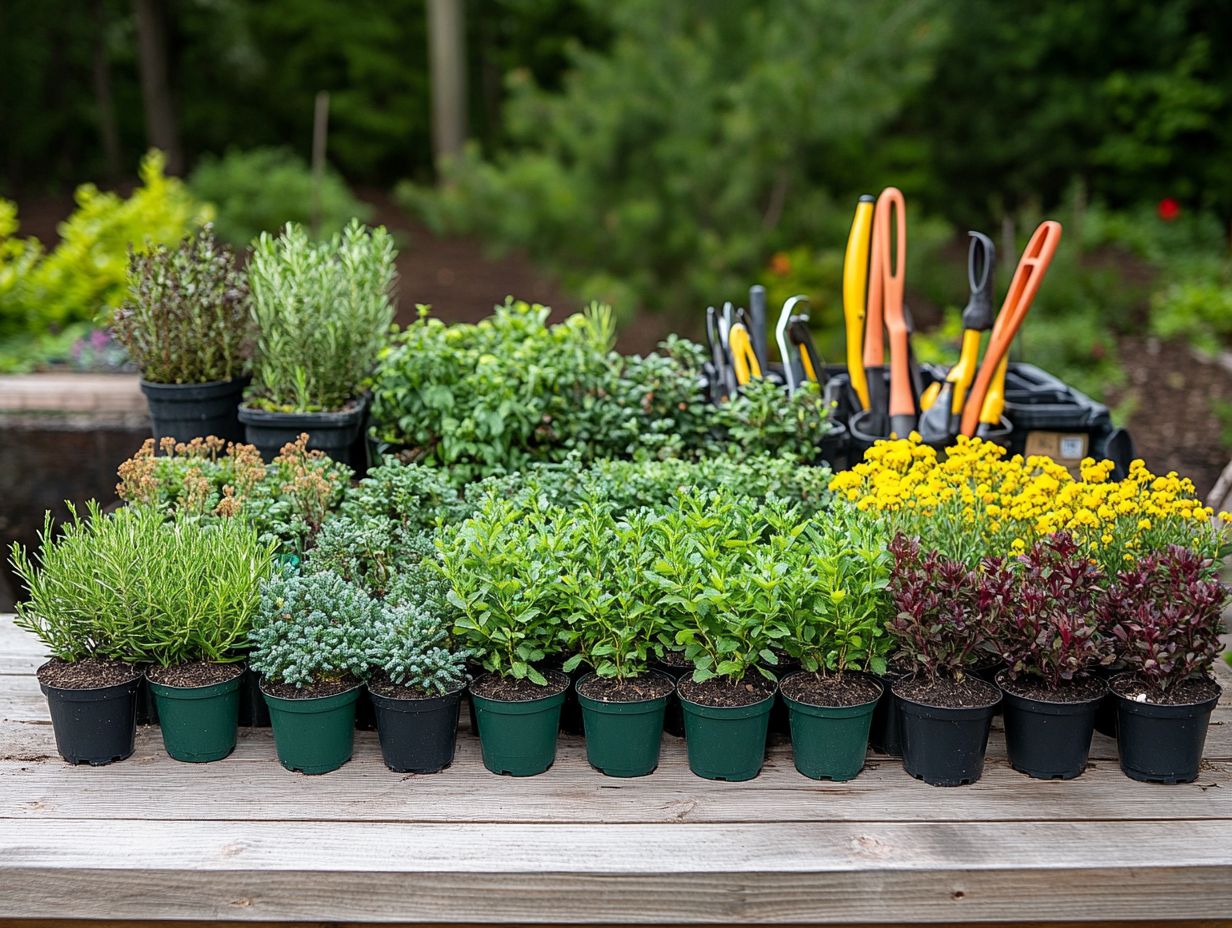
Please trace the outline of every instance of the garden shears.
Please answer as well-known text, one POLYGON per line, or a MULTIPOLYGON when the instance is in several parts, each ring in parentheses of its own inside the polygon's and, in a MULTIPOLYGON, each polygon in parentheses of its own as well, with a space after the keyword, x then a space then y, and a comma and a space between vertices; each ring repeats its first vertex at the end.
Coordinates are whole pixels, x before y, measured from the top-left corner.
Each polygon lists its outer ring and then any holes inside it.
POLYGON ((986 432, 999 426, 1004 404, 1004 389, 1009 346, 1023 323, 1059 243, 1062 232, 1061 223, 1046 219, 1034 232, 1019 261, 1001 310, 996 319, 985 355, 971 390, 964 403, 960 430, 962 435, 974 436, 978 430, 986 432))

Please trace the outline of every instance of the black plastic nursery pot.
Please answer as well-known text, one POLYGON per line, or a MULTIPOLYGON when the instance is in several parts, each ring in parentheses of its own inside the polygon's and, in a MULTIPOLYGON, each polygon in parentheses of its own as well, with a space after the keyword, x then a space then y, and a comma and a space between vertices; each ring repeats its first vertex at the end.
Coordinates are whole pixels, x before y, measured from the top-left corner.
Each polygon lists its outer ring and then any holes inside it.
POLYGON ((262 694, 269 708, 278 759, 286 769, 311 774, 322 774, 339 768, 352 757, 356 705, 361 687, 357 684, 342 692, 318 697, 290 698, 271 695, 263 684, 262 694))
POLYGON ((1004 670, 997 675, 997 684, 1001 689, 1004 706, 1006 745, 1010 764, 1017 771, 1038 779, 1071 779, 1080 775, 1087 765, 1097 710, 1105 694, 1106 686, 1102 680, 1098 680, 1098 689, 1088 698, 1072 701, 1048 700, 1023 696, 1013 692, 1014 685, 1004 670))
POLYGON ((696 775, 707 779, 729 781, 745 781, 757 776, 764 764, 770 712, 774 703, 777 685, 770 687, 763 698, 750 704, 735 706, 710 706, 691 700, 686 692, 692 684, 692 680, 684 680, 677 690, 683 712, 687 753, 690 770, 696 775))
POLYGON ((1121 770, 1130 778, 1141 781, 1168 784, 1189 783, 1197 779, 1212 711, 1223 691, 1213 680, 1208 681, 1215 694, 1200 701, 1178 704, 1162 704, 1138 700, 1133 674, 1122 674, 1111 680, 1110 687, 1117 699, 1118 750, 1121 770))
POLYGON ((651 670, 646 676, 659 679, 662 687, 669 687, 661 696, 633 701, 611 701, 594 698, 583 692, 587 682, 595 676, 589 673, 577 681, 575 688, 580 706, 586 740, 588 763, 608 776, 625 778, 649 775, 658 767, 665 715, 669 698, 675 690, 675 680, 669 674, 651 670))
POLYGON ((221 760, 231 754, 237 743, 238 715, 243 673, 239 667, 231 679, 203 686, 176 686, 159 683, 146 677, 157 706, 164 746, 169 756, 182 762, 199 763, 221 760))
MULTIPOLYGON (((675 737, 684 738, 684 724, 682 711, 678 695, 674 690, 668 699, 664 719, 664 731, 675 737)), ((661 660, 657 660, 652 663, 656 670, 668 674, 678 684, 680 680, 691 673, 693 668, 691 664, 682 665, 661 660)))
POLYGON ((238 410, 243 392, 249 381, 248 377, 196 384, 162 384, 141 380, 140 387, 147 398, 154 437, 156 441, 168 436, 178 442, 188 442, 195 438, 213 435, 228 441, 240 442, 244 440, 244 430, 238 418, 238 410))
POLYGON ((158 724, 158 718, 157 707, 152 693, 143 671, 139 684, 136 707, 136 725, 141 726, 158 724))
POLYGON ((246 668, 241 680, 239 702, 238 724, 242 727, 271 727, 269 708, 260 689, 261 682, 260 675, 250 668, 246 668))
MULTIPOLYGON (((778 734, 790 736, 791 732, 790 714, 788 705, 781 691, 781 686, 772 706, 768 726, 768 731, 773 734, 778 734)), ((799 661, 783 656, 775 665, 768 665, 767 668, 781 680, 801 669, 799 661)))
POLYGON ((58 752, 68 763, 98 766, 125 759, 132 755, 135 745, 137 695, 141 676, 135 672, 130 680, 106 686, 87 688, 71 688, 51 686, 40 681, 40 686, 47 699, 58 752))
POLYGON ((883 690, 872 717, 869 735, 869 746, 873 751, 897 757, 902 756, 902 719, 899 699, 893 692, 893 684, 904 678, 905 674, 890 672, 882 676, 883 690))
POLYGON ((366 400, 357 400, 347 409, 335 412, 293 413, 273 412, 245 406, 239 406, 239 419, 245 426, 246 441, 257 447, 266 463, 272 461, 286 444, 296 441, 301 433, 309 434, 308 449, 321 451, 337 461, 361 470, 364 462, 356 460, 357 455, 354 451, 365 422, 366 400))
POLYGON ((797 771, 810 778, 844 781, 857 777, 864 765, 873 715, 885 688, 876 677, 877 696, 863 703, 840 707, 816 705, 786 696, 783 692, 783 685, 793 678, 787 677, 780 685, 780 696, 788 708, 794 761, 797 771))
MULTIPOLYGON (((1096 711, 1094 727, 1096 732, 1114 739, 1117 737, 1117 697, 1108 689, 1096 711)), ((1125 664, 1118 662, 1109 667, 1100 667, 1096 669, 1095 673, 1107 682, 1117 675, 1125 671, 1125 664)))
POLYGON ((518 777, 531 776, 545 772, 555 761, 561 711, 569 684, 569 677, 560 671, 547 671, 545 675, 550 685, 542 696, 520 699, 501 699, 484 697, 475 693, 475 687, 483 685, 493 675, 489 674, 472 683, 470 696, 475 705, 484 766, 493 773, 518 777))
POLYGON ((465 687, 460 687, 455 691, 441 695, 415 697, 391 696, 370 692, 383 759, 387 767, 396 772, 426 774, 436 773, 451 765, 454 758, 461 699, 465 687))
POLYGON ((976 782, 982 774, 991 722, 1000 699, 1000 692, 993 685, 968 677, 970 683, 987 690, 987 704, 960 708, 932 705, 913 699, 904 691, 916 678, 908 677, 895 683, 893 688, 899 699, 902 727, 903 768, 914 777, 935 786, 960 786, 976 782))

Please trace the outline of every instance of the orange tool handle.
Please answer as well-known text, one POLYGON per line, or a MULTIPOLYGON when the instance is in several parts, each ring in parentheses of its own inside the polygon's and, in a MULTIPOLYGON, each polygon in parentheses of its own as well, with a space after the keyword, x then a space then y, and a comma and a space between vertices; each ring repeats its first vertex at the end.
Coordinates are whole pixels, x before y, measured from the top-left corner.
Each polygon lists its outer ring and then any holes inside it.
POLYGON ((891 187, 884 189, 877 201, 874 228, 874 239, 882 256, 881 281, 885 325, 889 340, 890 364, 890 390, 889 415, 912 415, 916 413, 915 400, 910 375, 909 337, 910 331, 904 310, 904 273, 906 261, 906 230, 905 203, 903 195, 897 188, 891 187), (891 252, 891 230, 894 226, 895 247, 891 252))
POLYGON ((889 231, 887 225, 883 236, 881 232, 882 220, 881 198, 878 199, 872 224, 870 261, 869 265, 863 346, 863 360, 865 368, 875 368, 884 365, 884 268, 889 265, 890 257, 888 253, 889 231))
POLYGON ((1007 357, 1009 346, 1023 322, 1058 246, 1062 232, 1061 223, 1047 219, 1036 229, 1019 262, 1002 307, 994 325, 988 347, 972 388, 965 401, 960 432, 969 437, 974 435, 989 387, 1003 360, 1007 357))

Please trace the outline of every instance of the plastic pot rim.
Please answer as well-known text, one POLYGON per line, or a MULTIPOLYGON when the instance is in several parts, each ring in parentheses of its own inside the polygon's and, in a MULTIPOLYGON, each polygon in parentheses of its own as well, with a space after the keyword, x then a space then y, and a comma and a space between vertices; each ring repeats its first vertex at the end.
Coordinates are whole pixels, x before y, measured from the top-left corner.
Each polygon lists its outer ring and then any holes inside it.
POLYGON ((878 695, 868 700, 854 705, 836 706, 819 705, 790 697, 782 690, 782 684, 793 677, 812 672, 802 670, 788 675, 779 684, 778 691, 789 708, 798 711, 802 711, 808 714, 829 717, 842 717, 846 715, 859 715, 866 711, 874 709, 884 693, 888 690, 883 681, 875 675, 860 673, 861 678, 872 680, 878 687, 878 695))
POLYGON ((677 687, 676 694, 683 708, 695 715, 708 718, 735 718, 752 717, 769 710, 778 692, 778 684, 776 680, 773 687, 764 698, 756 702, 738 706, 711 706, 690 700, 677 687))
POLYGON ((546 674, 558 674, 564 678, 564 685, 557 691, 538 696, 521 699, 504 699, 486 696, 474 692, 474 684, 491 676, 498 676, 492 672, 487 672, 467 685, 466 689, 470 696, 488 703, 510 705, 520 705, 537 702, 541 700, 553 698, 558 695, 567 694, 572 682, 567 674, 558 670, 549 670, 546 674))
MULTIPOLYGON (((1112 685, 1118 678, 1114 676, 1108 683, 1108 693, 1116 698, 1119 706, 1132 713, 1151 715, 1157 717, 1185 717, 1196 713, 1200 714, 1211 710, 1217 704, 1223 693, 1223 687, 1213 678, 1205 678, 1216 686, 1217 691, 1213 696, 1197 702, 1173 704, 1167 704, 1135 700, 1116 691, 1112 685)), ((1131 676, 1133 672, 1124 672, 1121 676, 1131 676)))
POLYGON ((439 702, 443 705, 447 705, 450 700, 460 700, 461 696, 466 692, 467 684, 463 683, 455 688, 444 693, 412 697, 388 696, 368 689, 369 696, 375 704, 379 704, 393 711, 402 711, 409 707, 424 706, 439 702))
MULTIPOLYGON (((996 674, 996 685, 1001 691, 1003 701, 1032 706, 1046 707, 1050 709, 1063 710, 1071 708, 1078 710, 1090 705, 1099 703, 1109 692, 1107 682, 1097 677, 1090 677, 1104 685, 1096 695, 1079 700, 1066 700, 1044 699, 1033 696, 1023 696, 1005 689, 1002 683, 1002 677, 1009 672, 1006 668, 996 674)), ((1067 714, 1061 710, 1057 712, 1048 712, 1045 714, 1067 714)))
POLYGON ((238 672, 228 679, 213 683, 194 686, 181 686, 163 683, 153 680, 149 675, 151 670, 156 668, 152 665, 148 666, 142 675, 149 686, 156 687, 169 693, 184 693, 196 690, 203 690, 224 686, 231 683, 237 684, 241 681, 247 668, 245 662, 233 662, 225 664, 215 664, 219 666, 232 666, 238 668, 238 672))
POLYGON ((281 708, 288 708, 292 706, 305 706, 330 700, 338 700, 353 693, 358 699, 358 692, 365 684, 360 682, 347 689, 340 692, 327 695, 310 697, 290 697, 278 696, 268 693, 265 688, 265 683, 263 679, 259 685, 259 689, 263 697, 267 700, 273 700, 281 708))
MULTIPOLYGON (((104 686, 83 688, 75 687, 59 687, 44 683, 42 679, 38 681, 41 689, 44 694, 54 693, 68 701, 87 701, 100 694, 113 690, 119 690, 129 686, 138 684, 145 673, 138 669, 131 679, 104 686), (75 700, 71 694, 81 694, 81 698, 75 700)), ((48 660, 36 670, 36 680, 38 672, 50 664, 52 660, 48 660)))
MULTIPOLYGON (((993 684, 973 678, 986 685, 995 692, 995 697, 992 701, 985 705, 971 707, 955 707, 934 705, 916 700, 906 696, 898 691, 898 685, 913 678, 905 677, 891 685, 891 692, 899 700, 901 711, 916 710, 930 710, 937 712, 954 713, 950 716, 957 719, 982 717, 983 714, 992 712, 1002 700, 1002 692, 993 684)), ((913 712, 921 716, 922 712, 913 712)))
POLYGON ((669 691, 660 696, 631 700, 600 700, 588 696, 581 692, 580 685, 596 675, 593 671, 586 673, 572 685, 579 700, 584 707, 601 712, 610 707, 642 707, 652 711, 661 703, 665 704, 676 691, 676 680, 667 672, 651 668, 646 671, 645 676, 657 676, 665 679, 673 685, 669 691))

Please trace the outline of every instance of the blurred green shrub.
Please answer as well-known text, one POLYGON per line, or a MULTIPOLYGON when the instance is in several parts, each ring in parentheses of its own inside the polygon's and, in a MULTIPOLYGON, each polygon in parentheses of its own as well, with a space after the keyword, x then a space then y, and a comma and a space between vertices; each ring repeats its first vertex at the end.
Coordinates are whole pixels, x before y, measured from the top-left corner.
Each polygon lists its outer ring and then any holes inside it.
POLYGON ((282 148, 256 148, 248 150, 229 149, 223 157, 205 155, 188 179, 189 188, 197 197, 213 204, 216 208, 215 231, 219 238, 237 247, 247 246, 260 232, 277 233, 288 221, 300 224, 312 233, 314 238, 325 238, 339 231, 354 217, 364 221, 371 217, 371 208, 355 198, 341 177, 331 169, 326 169, 318 192, 309 166, 290 150, 282 148))
POLYGON ((446 168, 447 185, 437 191, 403 183, 399 200, 437 228, 480 233, 493 244, 524 248, 582 296, 632 308, 693 307, 744 292, 771 253, 807 242, 827 241, 826 229, 849 222, 847 191, 875 186, 894 153, 877 142, 911 93, 927 79, 943 21, 933 1, 903 6, 890 0, 837 4, 824 0, 771 0, 753 5, 631 0, 616 4, 590 0, 590 8, 614 36, 607 52, 578 49, 559 93, 543 89, 515 72, 505 113, 509 150, 488 161, 474 147, 446 168), (824 23, 824 28, 800 28, 806 22, 824 23))
POLYGON ((152 150, 140 163, 140 184, 127 199, 87 183, 76 189, 77 210, 59 227, 60 240, 55 249, 45 255, 36 240, 15 238, 18 227, 15 207, 0 200, 0 369, 23 369, 44 355, 47 343, 68 346, 92 320, 105 321, 127 295, 128 250, 158 245, 173 245, 212 217, 212 207, 195 199, 180 180, 164 176, 162 154, 152 150))

